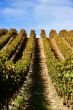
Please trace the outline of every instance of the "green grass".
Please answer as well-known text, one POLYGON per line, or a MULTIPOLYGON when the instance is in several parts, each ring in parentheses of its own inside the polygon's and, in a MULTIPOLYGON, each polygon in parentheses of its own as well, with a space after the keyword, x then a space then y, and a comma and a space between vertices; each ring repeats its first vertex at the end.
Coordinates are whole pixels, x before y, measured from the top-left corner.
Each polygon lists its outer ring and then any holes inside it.
POLYGON ((17 96, 16 101, 15 99, 14 103, 19 105, 23 105, 24 101, 24 98, 21 96, 17 96))

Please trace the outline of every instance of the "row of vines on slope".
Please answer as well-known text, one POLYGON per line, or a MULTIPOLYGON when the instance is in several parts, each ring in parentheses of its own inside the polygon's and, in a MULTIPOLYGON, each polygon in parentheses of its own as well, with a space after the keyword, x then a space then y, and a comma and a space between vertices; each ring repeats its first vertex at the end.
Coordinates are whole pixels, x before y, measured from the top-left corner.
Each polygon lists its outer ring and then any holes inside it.
POLYGON ((61 36, 57 34, 55 30, 54 30, 53 29, 50 33, 50 37, 53 36, 53 39, 54 39, 60 51, 66 60, 72 53, 73 55, 73 50, 70 46, 65 40, 63 37, 59 37, 61 36), (56 33, 53 35, 53 31, 56 33))
POLYGON ((8 30, 4 28, 2 29, 0 29, 0 37, 2 37, 2 36, 7 34, 8 32, 8 30))
POLYGON ((47 64, 49 72, 49 73, 51 76, 54 83, 55 83, 56 80, 57 82, 57 73, 56 66, 57 66, 59 62, 54 55, 54 54, 51 49, 50 44, 49 38, 48 40, 46 37, 46 35, 44 30, 41 31, 41 36, 43 41, 45 54, 47 59, 47 64))
POLYGON ((51 48, 54 53, 54 54, 60 61, 64 61, 65 60, 64 57, 60 51, 58 47, 54 38, 55 35, 57 34, 56 31, 52 30, 50 33, 50 39, 49 37, 50 43, 51 48))
POLYGON ((16 50, 18 46, 25 37, 26 39, 26 35, 25 30, 21 30, 19 34, 14 38, 10 44, 6 46, 6 48, 1 50, 0 53, 0 59, 4 62, 10 58, 11 56, 16 50), (22 32, 23 31, 25 32, 22 32))
POLYGON ((63 38, 69 43, 72 48, 73 46, 73 30, 68 31, 66 30, 62 30, 59 32, 59 36, 63 38))
MULTIPOLYGON (((0 39, 0 49, 8 42, 10 38, 14 37, 18 34, 17 33, 16 29, 10 29, 10 31, 7 31, 7 34, 3 33, 2 35, 3 35, 0 39)), ((3 30, 3 32, 4 32, 4 31, 3 30)), ((1 33, 0 32, 0 34, 1 34, 1 33)))
POLYGON ((70 56, 70 58, 65 60, 66 61, 60 62, 58 61, 54 55, 54 54, 51 49, 50 44, 49 38, 48 40, 46 37, 46 35, 44 30, 41 31, 41 36, 43 41, 45 54, 46 55, 46 59, 48 68, 48 72, 50 75, 55 86, 58 93, 62 98, 63 96, 64 103, 68 105, 68 106, 73 104, 73 56, 70 56))

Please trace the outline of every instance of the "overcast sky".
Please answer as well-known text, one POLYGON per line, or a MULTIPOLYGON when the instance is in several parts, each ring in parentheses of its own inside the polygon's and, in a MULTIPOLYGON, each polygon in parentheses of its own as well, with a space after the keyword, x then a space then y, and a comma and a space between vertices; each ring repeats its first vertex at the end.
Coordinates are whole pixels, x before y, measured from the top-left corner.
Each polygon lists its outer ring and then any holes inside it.
POLYGON ((73 0, 0 0, 0 28, 16 28, 18 30, 22 29, 20 28, 25 28, 27 30, 28 34, 31 29, 35 29, 37 33, 37 35, 40 34, 40 30, 43 29, 45 29, 48 36, 49 31, 52 29, 54 29, 58 31, 62 29, 66 29, 68 30, 73 29, 73 0))

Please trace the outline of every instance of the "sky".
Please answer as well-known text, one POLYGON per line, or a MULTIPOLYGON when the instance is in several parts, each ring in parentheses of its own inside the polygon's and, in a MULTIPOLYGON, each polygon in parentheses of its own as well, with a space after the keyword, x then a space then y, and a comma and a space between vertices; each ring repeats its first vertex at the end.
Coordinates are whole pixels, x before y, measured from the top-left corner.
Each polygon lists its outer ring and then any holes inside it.
POLYGON ((56 31, 58 32, 63 29, 67 29, 68 30, 73 29, 73 0, 0 0, 0 28, 5 28, 9 29, 11 28, 15 28, 19 31, 22 28, 26 29, 27 33, 29 34, 29 33, 31 29, 35 29, 38 37, 39 35, 40 37, 40 33, 41 29, 45 29, 47 36, 49 35, 49 31, 52 29, 58 30, 56 31))

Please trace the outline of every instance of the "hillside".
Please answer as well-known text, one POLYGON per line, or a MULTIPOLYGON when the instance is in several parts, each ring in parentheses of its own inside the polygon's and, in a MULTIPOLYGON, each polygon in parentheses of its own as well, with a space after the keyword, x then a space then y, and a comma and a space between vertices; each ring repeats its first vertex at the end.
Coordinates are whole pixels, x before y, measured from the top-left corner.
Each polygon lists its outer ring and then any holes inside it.
POLYGON ((31 30, 30 33, 29 37, 27 37, 27 33, 25 29, 21 29, 19 33, 18 33, 16 29, 9 29, 11 30, 4 29, 0 29, 0 110, 4 110, 2 109, 9 110, 73 110, 73 39, 73 32, 71 29, 70 31, 62 30, 58 33, 55 30, 51 30, 47 39, 45 30, 41 30, 40 38, 36 38, 36 35, 35 30, 31 30))

